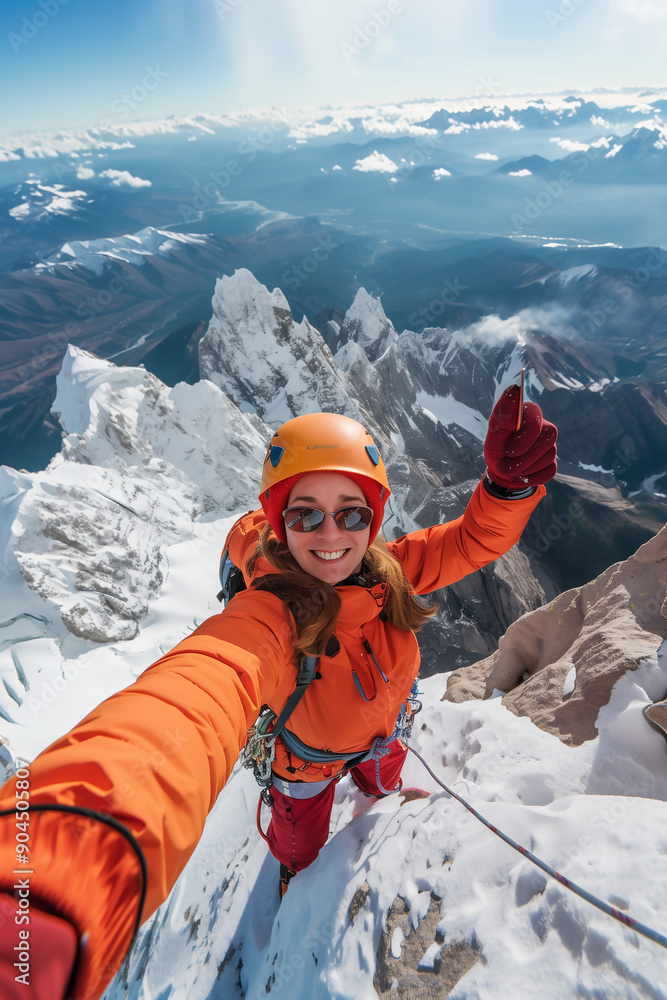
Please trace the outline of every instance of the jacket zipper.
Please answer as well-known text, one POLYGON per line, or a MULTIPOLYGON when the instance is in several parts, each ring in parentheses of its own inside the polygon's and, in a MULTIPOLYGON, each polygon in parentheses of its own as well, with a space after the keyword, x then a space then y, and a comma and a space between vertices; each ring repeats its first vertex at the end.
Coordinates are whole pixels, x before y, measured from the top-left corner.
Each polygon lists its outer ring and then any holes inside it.
POLYGON ((370 644, 367 639, 363 636, 362 642, 364 647, 366 651, 370 656, 381 676, 389 688, 389 682, 387 677, 379 663, 374 653, 370 644))

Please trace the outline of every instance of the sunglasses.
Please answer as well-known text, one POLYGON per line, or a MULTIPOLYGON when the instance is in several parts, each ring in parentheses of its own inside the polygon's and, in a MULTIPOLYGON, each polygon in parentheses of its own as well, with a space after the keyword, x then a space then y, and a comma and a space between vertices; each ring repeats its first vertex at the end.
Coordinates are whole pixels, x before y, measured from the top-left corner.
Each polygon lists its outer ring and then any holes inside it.
POLYGON ((339 529, 354 532, 363 530, 371 525, 374 515, 373 509, 367 506, 348 506, 333 512, 325 512, 316 508, 304 507, 296 507, 288 508, 283 511, 283 516, 286 527, 293 531, 305 533, 317 530, 323 523, 328 513, 332 515, 339 529))

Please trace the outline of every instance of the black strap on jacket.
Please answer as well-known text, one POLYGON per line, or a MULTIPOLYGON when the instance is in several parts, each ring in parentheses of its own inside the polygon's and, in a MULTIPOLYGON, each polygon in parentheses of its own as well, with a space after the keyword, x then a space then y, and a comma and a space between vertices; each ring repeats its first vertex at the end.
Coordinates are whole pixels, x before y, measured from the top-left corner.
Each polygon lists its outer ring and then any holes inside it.
POLYGON ((297 682, 295 690, 289 697, 276 721, 272 734, 273 740, 279 735, 290 716, 303 696, 310 683, 314 680, 316 671, 319 661, 319 657, 305 655, 300 660, 298 665, 297 682))

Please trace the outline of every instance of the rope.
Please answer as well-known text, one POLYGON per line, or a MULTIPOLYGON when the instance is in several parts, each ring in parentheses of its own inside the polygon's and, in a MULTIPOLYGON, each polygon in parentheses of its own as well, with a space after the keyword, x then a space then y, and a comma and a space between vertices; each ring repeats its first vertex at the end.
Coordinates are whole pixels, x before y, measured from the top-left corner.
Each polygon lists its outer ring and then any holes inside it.
POLYGON ((610 916, 642 935, 662 946, 667 948, 667 937, 600 899, 567 878, 490 823, 467 802, 438 778, 424 759, 412 746, 406 747, 419 759, 433 779, 452 797, 458 801, 482 823, 511 847, 564 886, 610 916))
POLYGON ((264 841, 268 844, 268 838, 262 829, 261 824, 261 808, 263 800, 261 794, 258 801, 257 814, 257 827, 260 835, 264 841))

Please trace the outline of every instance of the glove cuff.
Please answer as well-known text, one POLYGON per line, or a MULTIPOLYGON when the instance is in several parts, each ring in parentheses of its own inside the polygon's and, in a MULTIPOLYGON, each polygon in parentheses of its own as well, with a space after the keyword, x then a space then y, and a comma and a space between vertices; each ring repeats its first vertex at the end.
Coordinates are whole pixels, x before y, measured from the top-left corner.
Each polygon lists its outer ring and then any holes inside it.
POLYGON ((506 488, 495 483, 490 479, 487 472, 484 477, 483 481, 486 492, 498 499, 509 500, 517 500, 526 498, 531 496, 537 491, 537 486, 531 486, 515 489, 506 488))

